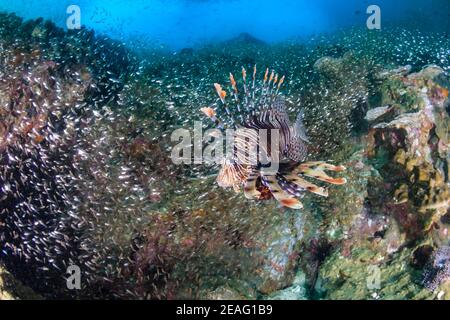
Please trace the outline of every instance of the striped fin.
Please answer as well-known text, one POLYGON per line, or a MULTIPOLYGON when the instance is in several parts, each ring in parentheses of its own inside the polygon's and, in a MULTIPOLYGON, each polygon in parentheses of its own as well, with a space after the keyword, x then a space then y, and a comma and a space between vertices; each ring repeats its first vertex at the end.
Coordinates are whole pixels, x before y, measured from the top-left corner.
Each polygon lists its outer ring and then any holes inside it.
POLYGON ((286 110, 285 101, 284 97, 281 96, 277 96, 274 101, 272 107, 272 113, 274 117, 278 118, 280 122, 284 125, 288 127, 290 126, 290 123, 289 116, 286 110))
MULTIPOLYGON (((231 113, 225 100, 227 94, 225 90, 224 91, 221 85, 217 83, 214 83, 214 86, 219 97, 225 110, 228 117, 233 127, 236 127, 236 122, 234 118, 232 113, 231 113)), ((239 111, 239 114, 243 120, 242 115, 239 111)))
POLYGON ((232 85, 234 99, 236 103, 236 107, 239 115, 240 120, 241 118, 241 123, 245 120, 241 111, 240 103, 238 93, 238 89, 236 81, 233 74, 231 72, 229 75, 230 79, 231 87, 232 85))
POLYGON ((253 70, 252 81, 252 89, 256 88, 255 87, 256 75, 257 67, 255 63, 253 70))
POLYGON ((270 76, 268 84, 269 87, 271 85, 272 81, 273 80, 275 75, 274 70, 272 70, 270 76))
POLYGON ((292 136, 290 139, 288 146, 287 145, 286 155, 289 159, 294 161, 297 162, 301 162, 305 160, 308 154, 308 148, 307 146, 301 138, 297 136, 292 136))
POLYGON ((303 204, 297 199, 291 196, 286 192, 285 192, 279 184, 277 180, 276 176, 262 176, 262 180, 264 184, 268 187, 275 199, 281 203, 284 206, 294 209, 299 209, 303 208, 303 204))
POLYGON ((311 183, 302 178, 292 174, 285 176, 286 180, 293 183, 299 187, 321 196, 328 197, 328 191, 324 188, 311 183))
POLYGON ((330 164, 323 162, 315 162, 313 163, 304 163, 299 166, 295 171, 309 177, 335 185, 342 185, 347 182, 345 178, 334 178, 327 175, 324 171, 325 170, 337 171, 341 171, 346 168, 342 166, 334 166, 330 164))
POLYGON ((297 185, 288 180, 287 180, 285 176, 277 172, 276 176, 278 183, 282 189, 288 193, 290 195, 294 197, 300 197, 304 191, 305 190, 301 188, 297 185))
POLYGON ((269 69, 268 67, 265 72, 263 83, 265 85, 268 79, 269 69))
POLYGON ((312 161, 303 163, 297 168, 301 169, 296 171, 299 172, 301 171, 299 170, 304 170, 304 169, 313 167, 317 167, 324 170, 334 171, 336 172, 345 171, 346 169, 346 167, 341 165, 337 166, 327 163, 323 161, 312 161))
POLYGON ((232 73, 229 74, 230 80, 230 82, 232 86, 232 90, 233 89, 235 94, 237 94, 238 93, 237 84, 232 73))
POLYGON ((259 198, 261 194, 256 188, 256 184, 258 176, 259 176, 259 172, 255 171, 253 171, 248 177, 245 183, 244 188, 244 194, 247 199, 259 199, 259 198))
POLYGON ((305 160, 309 151, 305 142, 309 142, 306 133, 303 123, 303 111, 300 111, 294 124, 290 129, 291 131, 291 136, 288 147, 286 152, 286 156, 290 159, 297 162, 301 162, 305 160))
POLYGON ((346 169, 346 167, 341 165, 337 166, 326 163, 323 163, 320 167, 326 170, 338 172, 345 171, 346 169))

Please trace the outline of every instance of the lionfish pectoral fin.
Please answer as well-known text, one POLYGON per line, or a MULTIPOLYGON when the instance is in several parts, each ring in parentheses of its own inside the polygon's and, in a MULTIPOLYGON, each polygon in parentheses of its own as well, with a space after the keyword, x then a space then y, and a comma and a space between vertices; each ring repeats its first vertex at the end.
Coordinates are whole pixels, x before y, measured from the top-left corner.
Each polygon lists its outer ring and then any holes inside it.
POLYGON ((303 208, 303 204, 297 199, 291 196, 285 191, 282 188, 279 184, 276 178, 276 176, 263 176, 262 179, 265 185, 267 186, 274 197, 274 198, 284 206, 287 207, 294 209, 301 209, 303 208))
POLYGON ((346 170, 346 167, 341 165, 337 166, 328 163, 323 161, 311 161, 300 164, 297 171, 300 172, 305 169, 308 168, 318 168, 324 170, 335 171, 337 172, 346 170))
POLYGON ((303 205, 298 199, 294 198, 289 198, 281 200, 280 199, 280 203, 284 206, 293 209, 302 209, 303 207, 303 205))
POLYGON ((293 129, 294 136, 299 138, 303 141, 305 142, 309 142, 309 140, 308 136, 306 132, 306 129, 303 122, 304 116, 304 111, 302 110, 301 109, 294 124, 293 129))
POLYGON ((345 178, 334 178, 327 175, 323 170, 319 169, 312 169, 310 168, 301 173, 309 177, 332 184, 337 185, 342 185, 346 183, 347 182, 345 178))
POLYGON ((346 169, 344 166, 336 166, 329 164, 325 162, 309 162, 303 163, 295 170, 296 173, 300 173, 311 178, 312 178, 332 184, 337 185, 343 185, 348 181, 344 178, 334 178, 326 174, 323 170, 336 171, 342 171, 346 169))
POLYGON ((328 191, 324 188, 311 183, 295 175, 288 175, 287 174, 286 179, 301 188, 321 196, 328 197, 328 191))
POLYGON ((258 173, 252 172, 249 176, 246 181, 244 187, 244 194, 247 199, 259 199, 261 194, 257 189, 256 186, 257 179, 258 177, 258 173))
POLYGON ((346 169, 346 167, 341 165, 337 166, 336 166, 325 162, 320 165, 319 164, 319 168, 321 168, 325 170, 333 171, 338 172, 347 170, 346 169))
POLYGON ((303 111, 300 111, 297 117, 296 121, 293 126, 290 127, 290 137, 287 149, 286 156, 290 159, 297 162, 301 162, 305 160, 307 156, 308 152, 308 148, 306 143, 309 143, 309 139, 306 133, 306 130, 303 123, 303 111))
POLYGON ((303 141, 298 137, 292 136, 287 149, 286 156, 291 160, 296 161, 294 162, 299 162, 303 161, 306 157, 308 153, 308 151, 307 147, 303 141))

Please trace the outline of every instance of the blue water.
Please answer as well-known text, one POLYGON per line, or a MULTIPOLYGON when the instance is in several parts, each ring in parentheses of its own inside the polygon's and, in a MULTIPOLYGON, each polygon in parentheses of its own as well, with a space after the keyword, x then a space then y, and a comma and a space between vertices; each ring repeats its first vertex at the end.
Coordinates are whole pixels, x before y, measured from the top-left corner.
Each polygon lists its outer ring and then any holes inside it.
POLYGON ((267 42, 275 42, 297 37, 306 37, 319 33, 327 33, 350 26, 365 26, 368 15, 366 11, 368 6, 374 4, 381 8, 382 28, 393 25, 412 25, 422 29, 430 29, 435 31, 450 30, 450 0, 378 0, 374 1, 360 0, 347 0, 343 1, 329 0, 214 0, 79 0, 0 0, 0 11, 16 12, 20 16, 27 18, 45 17, 65 28, 67 16, 66 10, 69 5, 76 4, 81 8, 81 21, 84 26, 123 41, 144 40, 147 44, 175 49, 195 46, 205 42, 226 40, 243 32, 247 32, 267 42))

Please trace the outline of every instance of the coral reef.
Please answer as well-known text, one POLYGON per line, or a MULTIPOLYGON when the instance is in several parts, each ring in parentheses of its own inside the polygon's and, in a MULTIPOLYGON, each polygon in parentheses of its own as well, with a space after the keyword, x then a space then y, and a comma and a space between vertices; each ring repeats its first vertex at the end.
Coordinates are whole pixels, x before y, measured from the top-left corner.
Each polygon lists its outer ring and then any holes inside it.
MULTIPOLYGON (((344 239, 340 244, 340 250, 334 252, 333 260, 327 260, 321 271, 321 289, 327 298, 387 299, 424 298, 431 297, 430 293, 420 290, 419 276, 410 263, 403 262, 417 243, 424 243, 431 241, 438 247, 449 242, 447 232, 441 233, 448 228, 442 224, 441 219, 449 209, 448 178, 447 166, 441 165, 447 161, 448 143, 440 138, 435 132, 447 132, 448 126, 442 127, 448 120, 448 115, 443 110, 444 101, 447 97, 444 89, 432 80, 444 71, 434 66, 430 66, 417 73, 406 75, 408 68, 401 68, 401 75, 397 70, 384 72, 388 75, 384 81, 390 82, 400 77, 403 84, 393 91, 392 87, 381 84, 381 90, 387 90, 396 107, 380 107, 373 111, 369 110, 367 118, 372 122, 366 141, 366 152, 359 161, 362 168, 369 166, 370 172, 361 176, 368 176, 366 193, 362 195, 359 208, 344 211, 359 213, 340 225, 352 227, 344 232, 344 239), (381 283, 377 289, 370 291, 366 284, 370 276, 371 265, 379 269, 381 283), (407 267, 395 276, 393 265, 406 263, 407 267), (409 100, 401 98, 402 94, 415 96, 413 105, 409 100), (436 115, 442 118, 436 122, 436 115), (445 93, 436 95, 435 91, 445 93)), ((422 260, 427 261, 431 257, 422 255, 422 260)))
POLYGON ((372 142, 368 151, 371 157, 378 159, 383 156, 379 169, 380 173, 388 179, 387 174, 395 178, 390 187, 393 197, 393 206, 404 206, 406 210, 417 211, 417 222, 424 225, 419 229, 427 230, 445 214, 449 207, 448 164, 448 145, 447 138, 449 128, 448 124, 449 118, 443 107, 446 99, 445 90, 432 80, 444 71, 436 66, 428 66, 419 72, 408 75, 403 80, 405 87, 396 91, 408 90, 413 91, 417 99, 411 110, 401 105, 405 110, 389 123, 383 122, 375 124, 369 134, 369 138, 372 142))
MULTIPOLYGON (((375 107, 367 111, 368 133, 357 140, 352 149, 357 150, 344 164, 348 169, 347 188, 335 192, 326 203, 321 203, 313 210, 322 212, 320 252, 325 252, 325 258, 317 257, 317 242, 306 243, 300 252, 301 275, 306 276, 302 289, 309 289, 309 297, 333 299, 441 299, 448 296, 445 249, 449 242, 447 217, 449 208, 448 179, 448 125, 449 115, 444 108, 448 96, 447 89, 441 86, 437 79, 445 74, 438 66, 425 66, 421 71, 412 74, 410 67, 381 71, 383 80, 375 87, 373 96, 381 95, 383 99, 374 99, 369 103, 375 107)), ((327 58, 317 62, 328 67, 336 65, 336 60, 327 58)), ((278 293, 289 292, 290 288, 278 293)), ((292 290, 299 287, 293 284, 292 290)))

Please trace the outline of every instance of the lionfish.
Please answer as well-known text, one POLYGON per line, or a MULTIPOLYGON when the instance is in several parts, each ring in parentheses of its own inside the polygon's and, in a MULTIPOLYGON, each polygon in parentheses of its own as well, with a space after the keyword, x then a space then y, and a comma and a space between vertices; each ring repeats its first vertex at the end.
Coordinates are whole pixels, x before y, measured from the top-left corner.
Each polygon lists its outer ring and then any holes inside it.
POLYGON ((234 76, 230 72, 230 99, 227 99, 227 93, 219 83, 214 84, 219 97, 216 109, 208 106, 200 110, 213 121, 218 129, 237 129, 234 138, 234 152, 228 154, 221 160, 221 168, 217 177, 218 185, 224 188, 233 188, 238 193, 243 186, 245 198, 259 200, 272 198, 272 196, 284 206, 295 209, 300 209, 304 206, 297 198, 307 191, 326 197, 329 195, 327 190, 308 181, 305 177, 314 179, 336 185, 346 184, 346 178, 334 178, 326 174, 325 171, 345 171, 345 166, 337 166, 321 161, 313 161, 305 162, 308 152, 308 145, 309 141, 303 123, 303 113, 301 109, 295 121, 292 125, 286 109, 284 96, 280 93, 280 89, 285 80, 285 76, 280 78, 273 70, 270 74, 267 67, 262 81, 256 81, 257 68, 255 64, 252 79, 247 83, 247 70, 242 68, 243 91, 239 90, 234 76), (258 133, 262 129, 272 132, 276 129, 279 137, 278 150, 273 150, 269 147, 263 145, 258 133), (256 143, 259 150, 263 150, 269 162, 262 163, 259 158, 256 163, 247 161, 249 156, 248 152, 249 143, 256 143), (271 165, 270 161, 275 161, 274 151, 278 154, 279 163, 276 170, 265 170, 271 165), (225 110, 226 121, 221 120, 217 115, 216 110, 221 107, 225 110), (229 109, 233 105, 233 112, 229 109), (237 121, 234 116, 240 117, 237 121))

